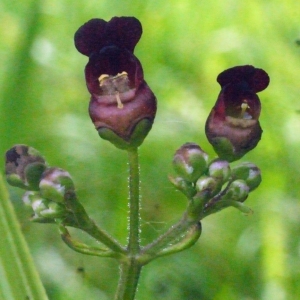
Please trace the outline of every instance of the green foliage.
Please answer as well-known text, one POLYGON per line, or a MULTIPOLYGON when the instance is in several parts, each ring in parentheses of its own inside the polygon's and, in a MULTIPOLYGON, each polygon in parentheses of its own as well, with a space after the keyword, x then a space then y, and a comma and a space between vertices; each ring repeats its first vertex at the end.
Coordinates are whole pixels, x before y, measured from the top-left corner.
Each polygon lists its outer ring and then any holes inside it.
MULTIPOLYGON (((194 142, 209 151, 209 156, 213 159, 214 153, 204 135, 204 124, 220 90, 215 77, 225 69, 237 65, 250 64, 267 71, 271 79, 269 88, 259 94, 262 104, 261 125, 264 131, 259 145, 241 160, 254 162, 262 170, 262 185, 249 196, 246 203, 255 213, 246 217, 234 210, 229 209, 204 220, 201 237, 194 247, 183 253, 157 260, 143 270, 137 300, 164 299, 293 299, 300 294, 299 251, 300 203, 299 172, 300 120, 299 109, 300 49, 295 42, 299 37, 300 24, 299 19, 300 3, 291 0, 217 1, 176 0, 170 1, 105 0, 77 1, 57 0, 16 2, 4 0, 0 4, 0 15, 3 25, 0 29, 1 42, 0 95, 0 149, 2 154, 15 144, 24 143, 40 150, 51 165, 61 167, 71 173, 76 185, 78 196, 91 216, 106 229, 125 244, 127 221, 127 169, 126 154, 100 139, 87 114, 89 96, 85 87, 83 71, 87 59, 78 53, 73 44, 73 36, 78 27, 91 18, 98 17, 108 20, 113 16, 133 15, 141 21, 144 33, 135 53, 143 64, 146 79, 158 99, 158 113, 152 129, 141 148, 142 243, 146 244, 179 219, 185 206, 184 196, 177 192, 168 181, 168 174, 172 172, 171 159, 177 148, 185 142, 194 142)), ((111 299, 117 284, 117 267, 114 261, 85 256, 75 253, 62 243, 54 225, 29 223, 30 212, 22 203, 15 189, 10 188, 12 200, 24 233, 50 299, 111 299)))

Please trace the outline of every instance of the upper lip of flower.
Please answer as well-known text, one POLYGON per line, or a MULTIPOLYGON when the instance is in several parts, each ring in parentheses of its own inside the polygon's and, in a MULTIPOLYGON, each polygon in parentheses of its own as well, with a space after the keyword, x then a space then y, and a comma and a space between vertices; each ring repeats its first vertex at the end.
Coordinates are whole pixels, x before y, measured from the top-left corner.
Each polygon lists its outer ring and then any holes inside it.
POLYGON ((107 22, 101 19, 92 19, 79 28, 75 34, 74 41, 75 39, 75 45, 78 51, 87 56, 89 56, 93 53, 100 50, 104 47, 111 45, 114 45, 120 48, 125 48, 129 51, 133 53, 134 48, 140 38, 142 34, 142 28, 141 24, 137 18, 131 17, 115 17, 107 22))
POLYGON ((134 48, 141 36, 142 32, 142 28, 140 23, 135 17, 114 17, 108 22, 101 19, 92 19, 79 28, 75 34, 75 45, 78 51, 89 57, 89 61, 85 69, 87 87, 92 96, 102 103, 116 103, 119 109, 123 107, 122 101, 129 101, 144 80, 142 67, 140 62, 133 53, 134 48))

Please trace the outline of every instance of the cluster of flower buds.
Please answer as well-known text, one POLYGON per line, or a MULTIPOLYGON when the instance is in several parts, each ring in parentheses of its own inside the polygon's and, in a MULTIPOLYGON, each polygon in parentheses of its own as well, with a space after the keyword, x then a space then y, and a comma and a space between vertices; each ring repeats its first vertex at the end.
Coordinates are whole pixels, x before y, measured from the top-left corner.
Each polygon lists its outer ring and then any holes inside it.
POLYGON ((92 121, 101 137, 111 142, 117 147, 121 149, 127 149, 139 147, 152 127, 156 112, 156 98, 144 79, 142 66, 140 62, 134 54, 134 49, 142 34, 142 27, 140 21, 133 17, 114 17, 108 22, 101 19, 92 19, 80 27, 75 34, 74 38, 76 47, 79 52, 89 57, 89 61, 85 69, 86 84, 91 97, 89 107, 89 113, 92 121))
POLYGON ((36 150, 25 145, 17 145, 6 152, 6 179, 9 184, 26 190, 23 200, 26 205, 31 206, 34 212, 32 220, 38 222, 54 222, 54 219, 60 218, 64 218, 68 216, 68 208, 66 204, 66 199, 75 198, 75 189, 74 184, 69 173, 59 168, 52 167, 48 167, 46 162, 40 153, 36 150))
POLYGON ((261 173, 258 167, 251 163, 242 163, 236 166, 231 167, 228 161, 220 158, 215 159, 210 162, 208 160, 208 155, 197 144, 191 143, 186 143, 179 148, 176 152, 173 159, 173 166, 177 175, 176 177, 170 176, 170 180, 173 185, 186 196, 189 200, 198 202, 201 207, 203 215, 207 215, 215 211, 234 205, 234 202, 244 202, 251 191, 258 187, 261 181, 261 173))

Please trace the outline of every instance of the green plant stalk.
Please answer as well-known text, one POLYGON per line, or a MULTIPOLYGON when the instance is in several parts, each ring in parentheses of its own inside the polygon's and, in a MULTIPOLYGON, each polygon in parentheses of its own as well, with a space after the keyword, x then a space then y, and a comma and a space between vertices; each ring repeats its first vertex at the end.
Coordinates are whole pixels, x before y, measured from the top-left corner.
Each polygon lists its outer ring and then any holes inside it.
POLYGON ((108 247, 112 250, 118 253, 125 253, 126 251, 118 242, 111 237, 108 233, 97 226, 93 220, 89 217, 84 208, 78 200, 75 193, 71 193, 65 198, 67 208, 69 208, 74 214, 71 219, 67 220, 64 225, 78 228, 84 231, 94 238, 108 247))
POLYGON ((138 284, 139 277, 141 272, 142 266, 136 259, 134 256, 133 258, 128 261, 121 264, 120 271, 120 278, 117 292, 115 298, 115 300, 134 300, 138 284))
POLYGON ((189 228, 193 226, 199 221, 198 218, 193 219, 189 218, 188 214, 189 213, 185 212, 181 219, 168 230, 163 234, 156 239, 156 240, 144 247, 141 254, 143 255, 147 254, 154 257, 155 259, 156 253, 157 253, 163 250, 164 248, 169 247, 173 243, 177 241, 179 237, 186 233, 189 229, 189 228))
POLYGON ((117 300, 133 300, 135 296, 137 288, 139 278, 142 266, 138 260, 140 249, 140 213, 139 184, 140 185, 138 149, 137 148, 128 150, 129 171, 129 230, 127 252, 127 261, 122 262, 120 272, 120 278, 118 287, 117 292, 115 298, 117 300))
POLYGON ((27 245, 21 231, 20 226, 16 217, 6 188, 1 175, 0 176, 0 247, 0 273, 1 277, 0 286, 0 299, 18 300, 20 299, 43 300, 48 299, 44 288, 36 270, 27 245))
POLYGON ((139 173, 139 163, 138 152, 137 147, 133 149, 128 151, 129 171, 129 235, 128 239, 129 241, 128 246, 128 250, 131 255, 134 255, 138 253, 140 249, 140 242, 139 238, 140 230, 140 210, 139 187, 139 180, 140 182, 139 173))
POLYGON ((72 238, 69 232, 65 227, 61 226, 59 226, 59 230, 61 234, 61 237, 65 244, 69 246, 72 249, 77 252, 88 255, 104 257, 109 257, 120 258, 121 254, 112 251, 112 250, 108 249, 104 249, 97 247, 92 247, 73 239, 72 238))

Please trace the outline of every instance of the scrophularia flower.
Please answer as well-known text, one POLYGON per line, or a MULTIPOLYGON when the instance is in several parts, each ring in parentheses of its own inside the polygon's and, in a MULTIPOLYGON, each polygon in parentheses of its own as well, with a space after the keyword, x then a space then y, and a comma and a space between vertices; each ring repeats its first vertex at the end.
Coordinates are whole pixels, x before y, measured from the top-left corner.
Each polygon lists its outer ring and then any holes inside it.
POLYGON ((108 22, 101 19, 92 19, 79 28, 75 34, 75 46, 79 52, 89 57, 89 61, 85 69, 85 77, 88 90, 91 95, 89 107, 89 114, 98 132, 101 137, 110 141, 118 147, 122 149, 127 149, 131 147, 137 147, 141 144, 151 128, 153 123, 156 111, 156 100, 155 96, 145 81, 141 63, 133 53, 134 49, 142 34, 142 27, 139 21, 133 17, 114 17, 108 22))
POLYGON ((217 80, 222 88, 215 105, 212 110, 206 122, 206 134, 209 141, 213 146, 220 158, 230 161, 236 160, 240 158, 255 147, 261 138, 262 130, 259 121, 261 106, 260 100, 256 94, 266 88, 269 83, 269 76, 265 71, 246 64, 245 66, 239 66, 228 69, 219 74, 217 80))

